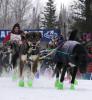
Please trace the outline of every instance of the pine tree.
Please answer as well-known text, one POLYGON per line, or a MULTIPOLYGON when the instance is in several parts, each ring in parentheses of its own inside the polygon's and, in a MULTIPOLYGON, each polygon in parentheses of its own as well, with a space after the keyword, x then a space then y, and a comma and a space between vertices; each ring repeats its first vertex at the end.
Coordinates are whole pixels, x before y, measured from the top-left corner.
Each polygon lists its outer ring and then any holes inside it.
POLYGON ((87 32, 92 32, 92 0, 86 0, 85 3, 86 8, 85 6, 86 10, 85 11, 86 15, 86 24, 87 32))
POLYGON ((75 2, 75 4, 73 6, 74 13, 73 11, 74 15, 74 18, 76 22, 75 23, 74 27, 77 27, 81 30, 79 31, 86 32, 92 32, 92 0, 78 0, 78 2, 75 2))
POLYGON ((54 4, 53 0, 48 0, 47 5, 46 3, 46 7, 44 7, 44 13, 43 11, 44 17, 42 23, 44 27, 44 28, 51 29, 56 28, 56 14, 55 16, 56 6, 54 4))

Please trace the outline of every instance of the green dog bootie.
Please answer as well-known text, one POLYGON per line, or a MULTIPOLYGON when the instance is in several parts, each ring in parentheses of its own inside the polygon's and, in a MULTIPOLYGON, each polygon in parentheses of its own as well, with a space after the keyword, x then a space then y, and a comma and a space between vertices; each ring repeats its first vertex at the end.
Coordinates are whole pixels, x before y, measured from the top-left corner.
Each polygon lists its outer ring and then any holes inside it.
POLYGON ((75 85, 78 85, 78 81, 76 79, 74 82, 75 85))
POLYGON ((32 80, 30 80, 27 82, 28 86, 28 87, 32 87, 32 82, 33 84, 32 80))
POLYGON ((24 87, 24 80, 20 80, 18 85, 20 86, 18 87, 24 87))
POLYGON ((58 78, 55 82, 55 87, 57 87, 59 83, 59 79, 58 78))
POLYGON ((60 82, 58 83, 56 88, 62 90, 64 89, 63 84, 64 83, 60 82))
POLYGON ((62 89, 63 91, 64 86, 63 88, 63 83, 59 82, 57 86, 57 89, 62 89))
POLYGON ((70 88, 71 90, 75 90, 75 88, 74 84, 71 84, 70 88))

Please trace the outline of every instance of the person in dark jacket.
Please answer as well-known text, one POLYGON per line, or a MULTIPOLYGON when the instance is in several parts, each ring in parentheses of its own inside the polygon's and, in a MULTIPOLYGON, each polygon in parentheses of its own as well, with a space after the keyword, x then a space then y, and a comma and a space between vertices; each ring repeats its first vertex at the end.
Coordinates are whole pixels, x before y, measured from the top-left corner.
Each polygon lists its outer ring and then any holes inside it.
POLYGON ((22 37, 24 33, 20 28, 20 26, 17 22, 13 27, 11 32, 4 38, 3 43, 4 44, 5 44, 9 41, 11 40, 11 37, 14 33, 16 35, 20 35, 22 37))

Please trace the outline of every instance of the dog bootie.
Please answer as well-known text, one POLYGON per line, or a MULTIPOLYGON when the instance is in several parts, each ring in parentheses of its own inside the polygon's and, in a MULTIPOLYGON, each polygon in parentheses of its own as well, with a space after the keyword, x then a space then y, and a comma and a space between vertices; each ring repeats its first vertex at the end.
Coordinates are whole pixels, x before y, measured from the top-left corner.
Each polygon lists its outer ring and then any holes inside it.
POLYGON ((75 85, 78 85, 78 81, 76 79, 74 82, 75 85))
POLYGON ((32 87, 32 82, 33 84, 32 80, 29 80, 27 83, 28 87, 32 87))
POLYGON ((75 88, 74 84, 71 84, 70 88, 71 90, 75 90, 75 88))
POLYGON ((55 87, 57 87, 59 83, 59 79, 58 78, 55 82, 55 87))
POLYGON ((24 80, 20 80, 18 85, 20 86, 18 87, 24 87, 24 80))
POLYGON ((58 80, 56 80, 55 85, 56 88, 59 89, 63 89, 63 83, 58 80))

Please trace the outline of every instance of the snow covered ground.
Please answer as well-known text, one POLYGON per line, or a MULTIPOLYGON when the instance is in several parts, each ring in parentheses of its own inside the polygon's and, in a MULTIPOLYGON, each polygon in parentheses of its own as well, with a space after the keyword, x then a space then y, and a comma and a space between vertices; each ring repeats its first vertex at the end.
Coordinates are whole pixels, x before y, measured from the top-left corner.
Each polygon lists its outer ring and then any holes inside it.
POLYGON ((70 90, 69 88, 70 86, 68 81, 67 81, 63 84, 65 84, 64 88, 65 86, 64 90, 58 90, 54 88, 54 81, 56 80, 52 79, 49 79, 45 77, 44 79, 44 77, 40 77, 40 79, 36 79, 34 80, 34 84, 32 88, 27 87, 23 87, 23 88, 17 86, 17 81, 14 82, 10 77, 1 77, 0 80, 0 100, 89 100, 87 99, 92 100, 92 81, 82 80, 78 80, 78 85, 75 90, 70 90))

